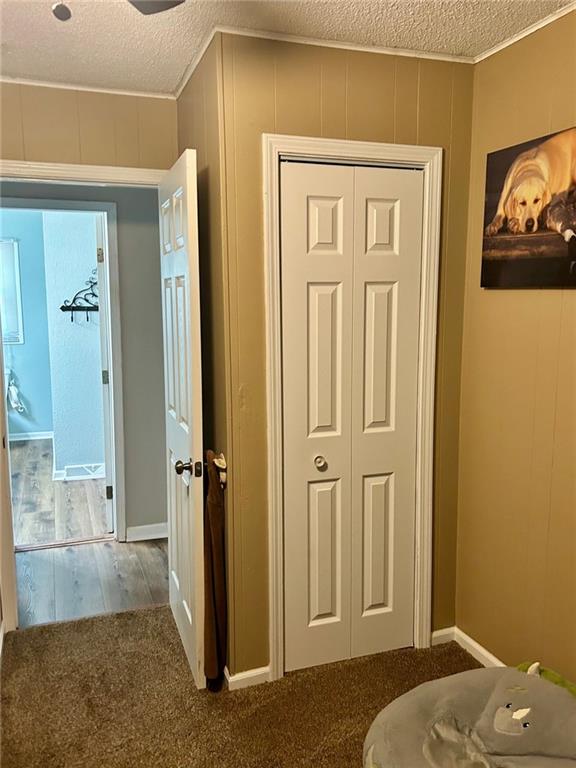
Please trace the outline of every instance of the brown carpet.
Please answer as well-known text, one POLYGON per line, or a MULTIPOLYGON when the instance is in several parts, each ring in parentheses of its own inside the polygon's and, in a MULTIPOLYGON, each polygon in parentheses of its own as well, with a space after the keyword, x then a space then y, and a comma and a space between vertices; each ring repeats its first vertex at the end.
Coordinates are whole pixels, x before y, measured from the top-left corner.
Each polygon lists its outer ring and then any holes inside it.
POLYGON ((168 607, 137 611, 38 627, 6 635, 1 672, 1 768, 292 768, 360 768, 363 738, 377 712, 393 699, 421 682, 476 667, 474 660, 453 643, 425 651, 401 650, 294 673, 277 682, 239 691, 216 694, 196 691, 168 607))

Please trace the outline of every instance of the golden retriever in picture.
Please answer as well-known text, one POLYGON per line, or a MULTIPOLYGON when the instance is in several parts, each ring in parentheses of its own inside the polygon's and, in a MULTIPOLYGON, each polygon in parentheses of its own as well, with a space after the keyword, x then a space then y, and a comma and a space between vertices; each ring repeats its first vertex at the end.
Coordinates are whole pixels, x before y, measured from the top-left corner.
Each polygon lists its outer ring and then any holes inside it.
POLYGON ((485 234, 489 236, 496 235, 503 227, 506 220, 508 230, 513 234, 537 232, 539 225, 539 219, 543 210, 550 202, 553 196, 565 192, 576 183, 576 127, 557 134, 538 145, 522 153, 514 160, 507 173, 501 193, 497 210, 492 222, 486 227, 485 234))

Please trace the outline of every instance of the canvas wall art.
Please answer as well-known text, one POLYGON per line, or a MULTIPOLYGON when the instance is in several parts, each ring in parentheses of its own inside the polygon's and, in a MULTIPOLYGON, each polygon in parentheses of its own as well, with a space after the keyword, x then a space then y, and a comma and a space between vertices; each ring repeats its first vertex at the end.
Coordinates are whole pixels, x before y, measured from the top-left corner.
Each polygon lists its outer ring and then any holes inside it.
POLYGON ((576 127, 487 154, 481 285, 485 288, 549 288, 576 287, 576 127))

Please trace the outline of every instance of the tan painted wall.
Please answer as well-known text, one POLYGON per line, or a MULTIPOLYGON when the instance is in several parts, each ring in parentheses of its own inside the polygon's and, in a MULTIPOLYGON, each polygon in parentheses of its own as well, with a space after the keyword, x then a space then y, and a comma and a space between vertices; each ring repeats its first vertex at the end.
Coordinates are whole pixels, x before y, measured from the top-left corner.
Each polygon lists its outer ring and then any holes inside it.
POLYGON ((268 663, 267 574, 267 545, 264 276, 261 156, 261 133, 270 132, 440 146, 446 149, 442 244, 435 492, 435 559, 434 624, 439 627, 454 624, 458 442, 458 415, 464 269, 466 240, 468 183, 472 94, 472 66, 285 43, 223 34, 222 49, 225 143, 225 182, 228 252, 231 365, 230 369, 232 432, 229 448, 234 484, 229 492, 232 606, 231 669, 236 672, 268 663))
MULTIPOLYGON (((233 482, 228 491, 231 607, 230 668, 235 672, 267 664, 267 543, 263 250, 260 136, 267 132, 438 145, 445 148, 436 422, 434 627, 457 624, 508 662, 535 657, 576 677, 575 571, 576 447, 576 294, 566 291, 488 292, 479 289, 484 168, 486 152, 575 124, 576 18, 574 13, 474 67, 474 110, 472 114, 472 66, 284 43, 231 35, 217 36, 178 102, 178 150, 192 145, 198 150, 201 252, 203 295, 210 299, 203 311, 206 437, 230 458, 233 482), (538 95, 537 108, 523 87, 510 88, 510 83, 525 83, 538 95), (474 126, 470 177, 470 129, 474 126)), ((176 157, 175 102, 3 84, 1 88, 3 158, 168 167, 176 157)))
POLYGON ((480 286, 485 153, 576 125, 576 13, 572 13, 475 66, 471 184, 462 371, 457 593, 457 625, 509 664, 526 659, 538 659, 576 680, 576 291, 563 290, 481 291, 480 286))
POLYGON ((169 168, 177 158, 176 121, 176 101, 168 99, 122 95, 7 83, 0 84, 0 157, 4 159, 62 163, 155 168, 169 168))
POLYGON ((183 152, 187 147, 197 150, 198 174, 199 241, 202 298, 203 367, 204 391, 204 436, 206 445, 228 454, 228 435, 230 424, 228 417, 229 394, 225 383, 229 380, 227 274, 225 261, 222 184, 223 163, 221 159, 223 143, 221 41, 217 34, 178 99, 178 152, 183 152))

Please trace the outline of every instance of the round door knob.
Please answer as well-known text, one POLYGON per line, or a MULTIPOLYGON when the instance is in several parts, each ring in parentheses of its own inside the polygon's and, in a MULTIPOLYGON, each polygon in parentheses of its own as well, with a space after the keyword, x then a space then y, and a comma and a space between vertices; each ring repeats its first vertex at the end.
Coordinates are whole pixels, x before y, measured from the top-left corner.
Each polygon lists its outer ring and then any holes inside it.
POLYGON ((175 462, 174 468, 177 475, 182 475, 185 470, 191 473, 193 472, 194 468, 191 460, 187 462, 183 462, 179 460, 175 462))
POLYGON ((314 464, 316 468, 320 471, 322 471, 326 469, 328 465, 326 460, 324 456, 318 455, 314 457, 314 464))

